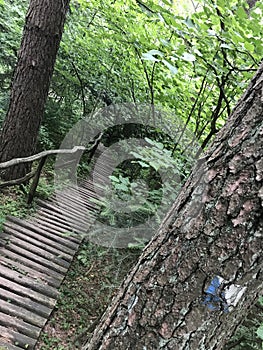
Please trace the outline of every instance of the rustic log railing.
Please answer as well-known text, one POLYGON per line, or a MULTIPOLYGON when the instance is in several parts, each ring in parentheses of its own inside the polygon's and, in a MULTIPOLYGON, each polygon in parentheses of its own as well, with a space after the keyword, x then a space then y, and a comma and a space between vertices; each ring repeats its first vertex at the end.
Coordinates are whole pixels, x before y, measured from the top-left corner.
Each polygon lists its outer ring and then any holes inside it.
POLYGON ((0 164, 0 170, 5 169, 12 166, 24 163, 29 163, 38 160, 40 160, 39 164, 35 171, 32 171, 21 178, 0 183, 0 189, 5 187, 24 184, 28 181, 33 178, 33 180, 29 190, 27 203, 30 204, 33 200, 39 181, 42 170, 48 157, 48 156, 62 154, 72 154, 82 152, 86 150, 86 148, 82 146, 76 146, 71 149, 64 149, 50 150, 44 151, 32 156, 21 158, 17 158, 1 163, 0 164))
POLYGON ((93 155, 103 135, 101 132, 91 145, 91 146, 87 148, 83 146, 76 146, 71 149, 60 149, 43 151, 37 154, 27 157, 11 159, 11 160, 1 163, 0 164, 0 171, 13 166, 24 163, 30 163, 37 160, 40 160, 38 166, 35 170, 30 172, 21 178, 3 182, 0 182, 0 189, 7 187, 16 185, 20 185, 26 183, 33 178, 33 180, 29 190, 27 203, 30 204, 33 200, 38 185, 42 170, 48 157, 51 156, 61 154, 76 154, 84 152, 89 152, 93 155))

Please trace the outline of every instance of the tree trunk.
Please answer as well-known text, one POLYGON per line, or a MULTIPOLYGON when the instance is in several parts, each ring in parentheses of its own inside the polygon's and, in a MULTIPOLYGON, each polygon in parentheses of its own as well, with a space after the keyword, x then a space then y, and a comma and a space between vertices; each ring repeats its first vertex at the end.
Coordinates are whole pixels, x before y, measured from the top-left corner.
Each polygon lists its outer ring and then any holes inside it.
POLYGON ((262 275, 263 222, 262 210, 263 192, 263 124, 263 63, 248 89, 235 108, 226 125, 220 132, 204 158, 199 161, 162 225, 159 231, 145 249, 136 265, 122 285, 119 292, 102 318, 91 339, 83 346, 82 350, 155 350, 159 349, 172 350, 218 350, 222 349, 257 299, 263 288, 262 275))
MULTIPOLYGON (((67 9, 69 4, 69 0, 31 0, 27 14, 21 46, 18 57, 18 61, 13 80, 12 85, 9 108, 4 122, 0 140, 0 163, 15 158, 29 156, 35 152, 36 143, 39 129, 44 111, 44 107, 48 94, 50 82, 54 67, 56 56, 62 35, 67 9)), ((22 164, 5 171, 2 177, 7 180, 22 177, 30 170, 30 164, 22 164)))
POLYGON ((249 11, 250 10, 254 7, 258 0, 247 0, 247 3, 249 7, 249 11))

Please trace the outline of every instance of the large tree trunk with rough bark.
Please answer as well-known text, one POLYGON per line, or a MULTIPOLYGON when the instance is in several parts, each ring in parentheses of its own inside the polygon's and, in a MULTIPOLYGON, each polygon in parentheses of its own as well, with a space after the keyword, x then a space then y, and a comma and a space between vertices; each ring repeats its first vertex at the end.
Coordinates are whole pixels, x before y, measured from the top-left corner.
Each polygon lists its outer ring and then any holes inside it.
POLYGON ((122 285, 119 292, 102 318, 91 339, 83 346, 82 350, 155 350, 159 349, 172 350, 218 350, 222 349, 262 292, 263 283, 262 279, 263 217, 262 213, 263 187, 263 63, 248 89, 237 105, 227 123, 220 132, 204 158, 199 161, 157 234, 145 249, 136 265, 122 285))
MULTIPOLYGON (((39 129, 41 121, 44 111, 44 107, 47 97, 56 57, 62 35, 67 9, 69 4, 69 0, 31 0, 29 6, 17 65, 13 79, 8 113, 4 122, 0 140, 0 163, 15 158, 29 156, 34 153, 39 129)), ((5 173, 1 176, 7 180, 23 177, 29 170, 30 164, 18 165, 4 172, 5 173)))

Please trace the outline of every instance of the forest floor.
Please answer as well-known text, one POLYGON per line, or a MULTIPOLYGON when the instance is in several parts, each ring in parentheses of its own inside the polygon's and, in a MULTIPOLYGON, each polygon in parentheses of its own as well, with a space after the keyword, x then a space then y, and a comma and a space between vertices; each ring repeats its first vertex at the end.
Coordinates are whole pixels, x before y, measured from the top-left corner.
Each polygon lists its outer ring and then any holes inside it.
POLYGON ((56 306, 39 339, 36 350, 68 350, 77 349, 82 345, 88 334, 92 333, 105 309, 118 289, 122 281, 138 258, 140 253, 139 249, 113 249, 100 247, 89 243, 84 243, 76 256, 68 273, 60 289, 60 296, 56 306))

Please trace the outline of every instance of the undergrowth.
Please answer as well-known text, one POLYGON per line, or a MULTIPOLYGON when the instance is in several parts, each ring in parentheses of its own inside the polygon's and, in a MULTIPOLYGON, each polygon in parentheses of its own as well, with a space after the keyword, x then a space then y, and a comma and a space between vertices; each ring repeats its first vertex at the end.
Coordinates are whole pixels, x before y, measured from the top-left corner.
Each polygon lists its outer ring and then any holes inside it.
MULTIPOLYGON (((18 185, 1 189, 0 190, 0 233, 3 228, 5 222, 8 216, 13 216, 21 218, 24 218, 33 214, 36 210, 35 200, 31 205, 27 204, 28 195, 31 183, 31 181, 26 185, 18 185)), ((53 172, 51 168, 52 164, 48 163, 45 167, 43 174, 40 178, 36 193, 35 198, 43 199, 47 199, 51 197, 55 192, 55 188, 53 182, 53 172)))
POLYGON ((112 299, 122 281, 138 258, 140 253, 139 249, 113 249, 100 247, 90 243, 84 243, 81 248, 79 253, 75 258, 64 282, 60 289, 60 294, 59 299, 50 319, 40 337, 36 350, 67 350, 78 349, 84 341, 93 331, 105 309, 112 299))
POLYGON ((8 216, 14 216, 22 218, 26 217, 26 216, 31 214, 31 213, 35 211, 34 206, 28 206, 26 202, 26 198, 25 194, 22 189, 17 186, 0 192, 0 233, 3 228, 3 226, 8 216))

